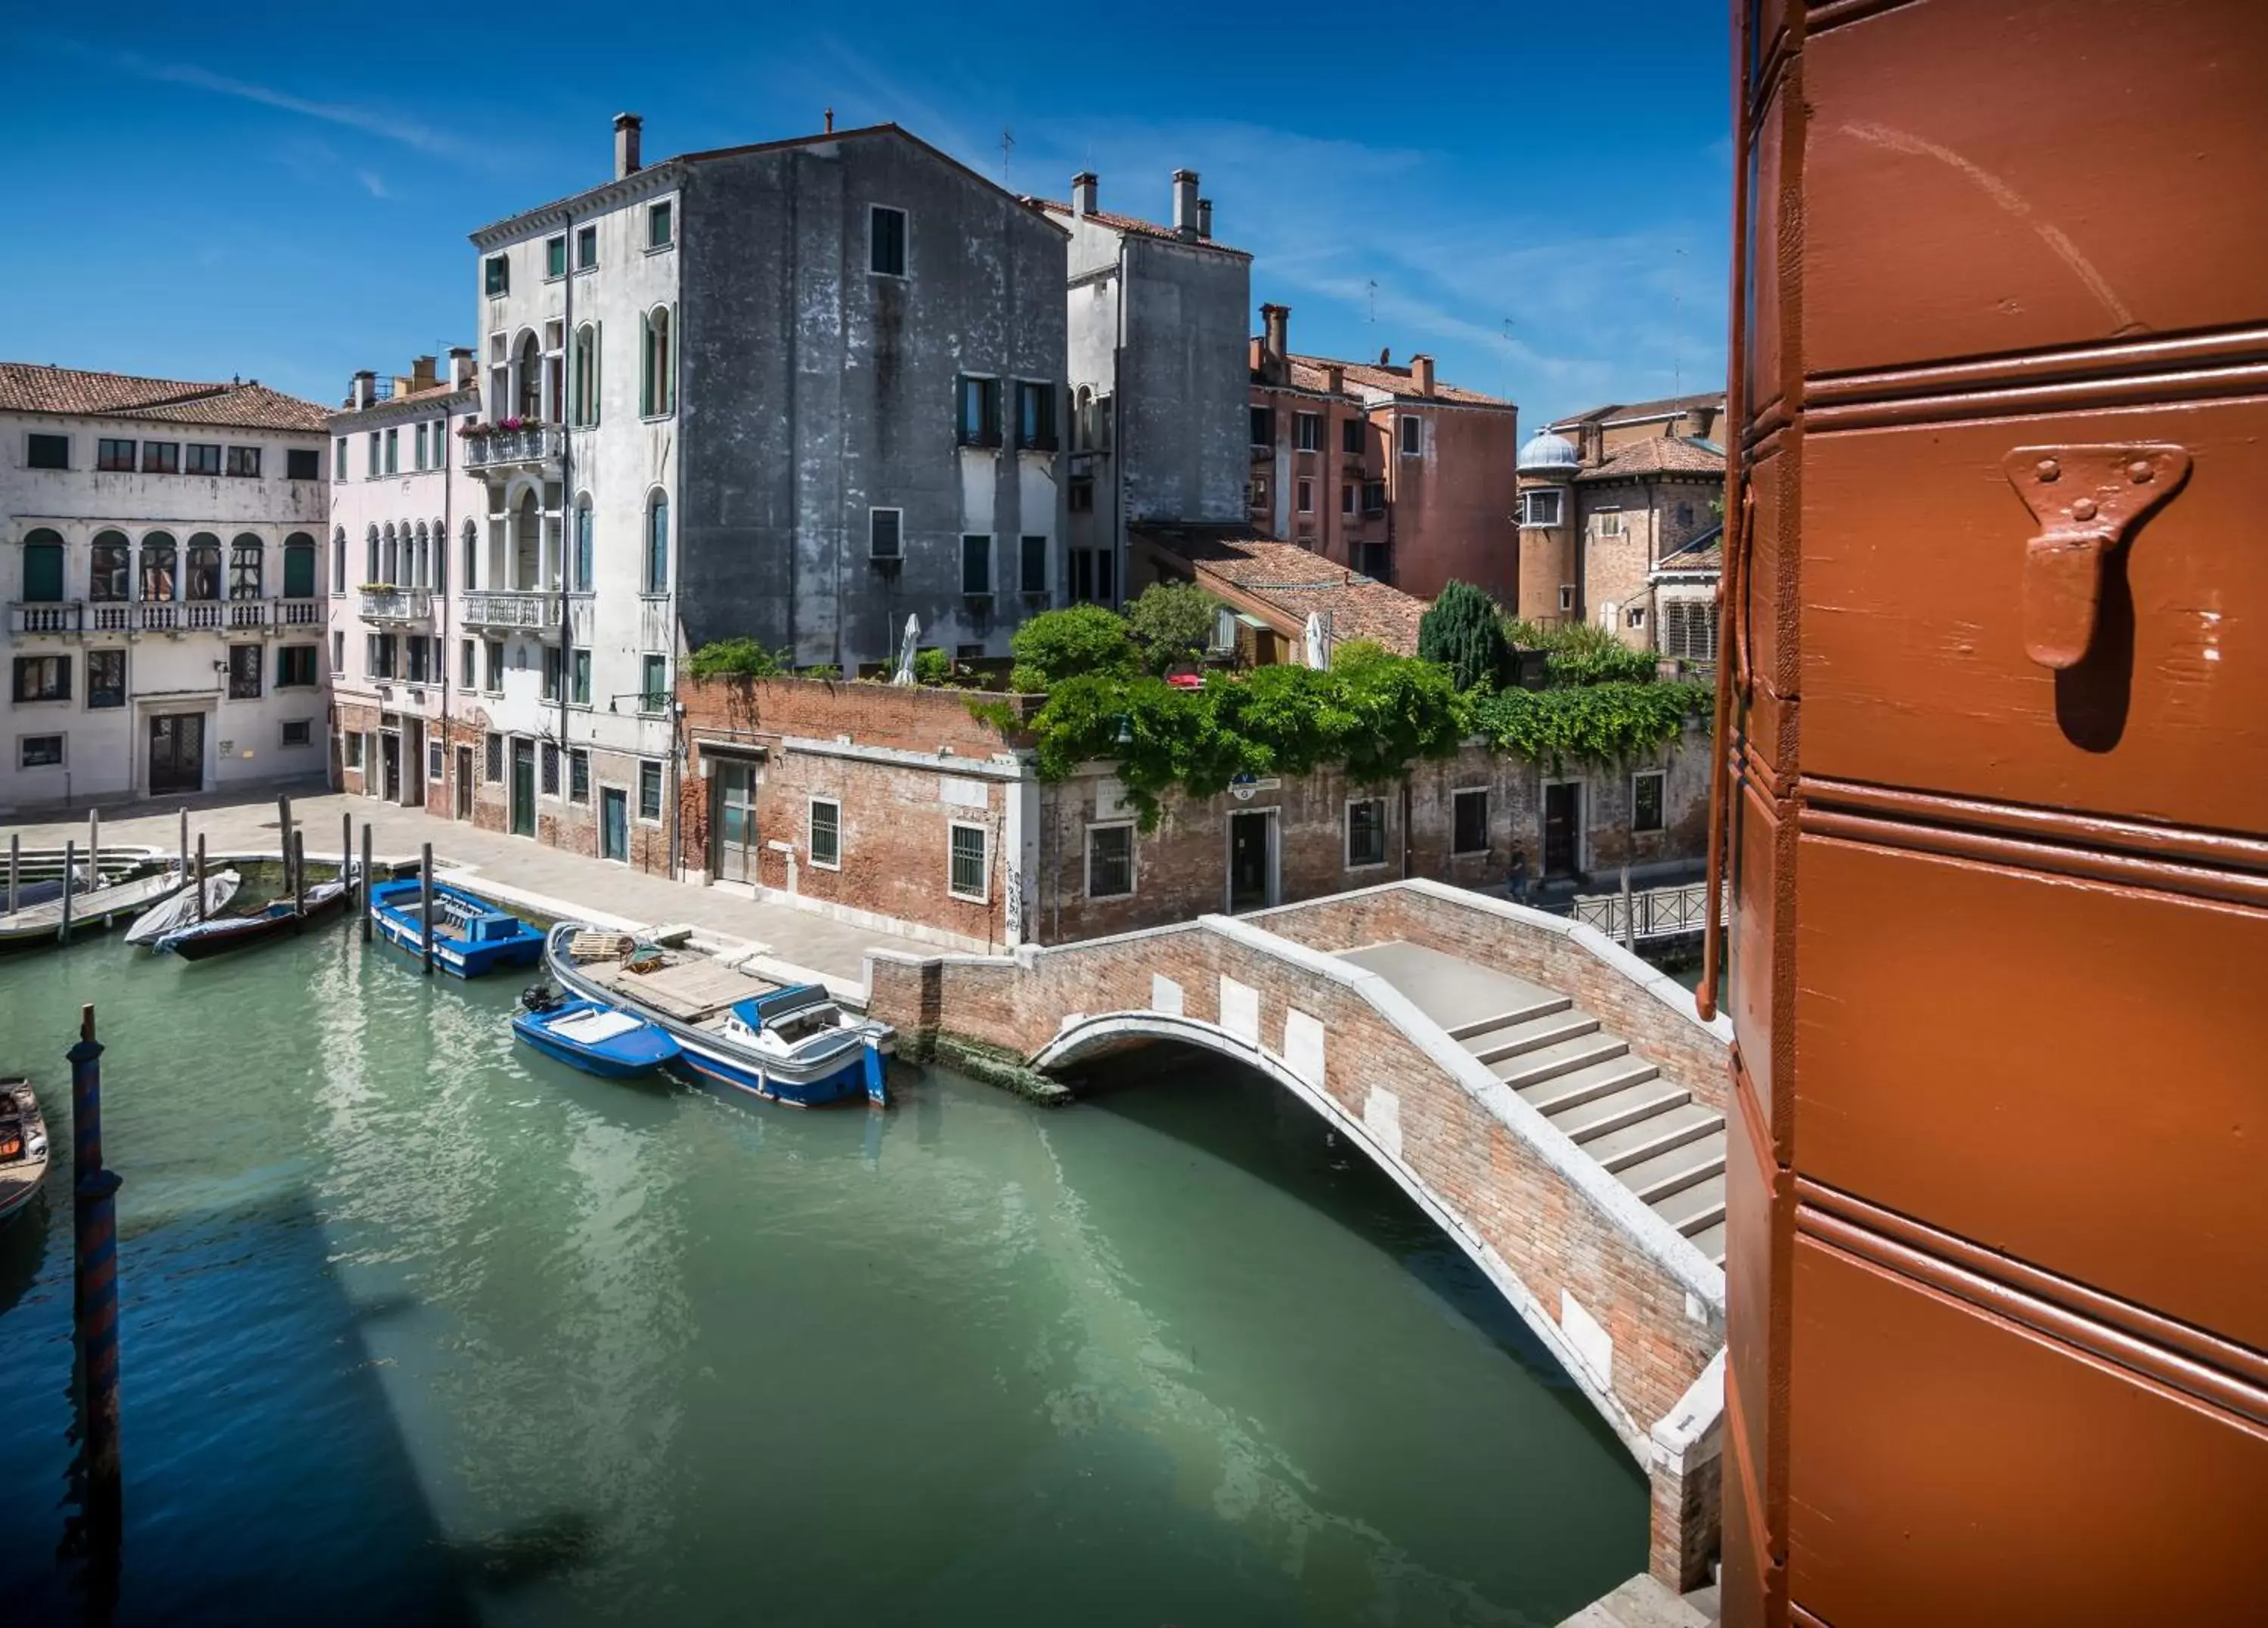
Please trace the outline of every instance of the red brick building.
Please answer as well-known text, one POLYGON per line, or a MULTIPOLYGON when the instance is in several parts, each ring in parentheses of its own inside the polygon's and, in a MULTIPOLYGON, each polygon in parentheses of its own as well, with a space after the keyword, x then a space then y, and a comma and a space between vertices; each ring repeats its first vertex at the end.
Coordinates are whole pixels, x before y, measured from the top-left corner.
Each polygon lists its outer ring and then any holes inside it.
POLYGON ((1225 653, 1233 648, 1248 666, 1300 661, 1308 616, 1322 615, 1332 642, 1366 638, 1401 656, 1417 655, 1418 626, 1426 605, 1407 593, 1293 544, 1233 530, 1149 526, 1132 532, 1134 591, 1153 582, 1197 583, 1226 607, 1216 648, 1225 653))
POLYGON ((1453 578, 1480 585, 1509 608, 1517 598, 1520 561, 1513 511, 1516 501, 1517 408, 1509 401, 1440 382, 1431 356, 1417 354, 1404 365, 1353 362, 1292 354, 1288 348, 1288 306, 1263 305, 1263 333, 1250 341, 1252 444, 1251 517, 1256 528, 1428 600, 1453 578))

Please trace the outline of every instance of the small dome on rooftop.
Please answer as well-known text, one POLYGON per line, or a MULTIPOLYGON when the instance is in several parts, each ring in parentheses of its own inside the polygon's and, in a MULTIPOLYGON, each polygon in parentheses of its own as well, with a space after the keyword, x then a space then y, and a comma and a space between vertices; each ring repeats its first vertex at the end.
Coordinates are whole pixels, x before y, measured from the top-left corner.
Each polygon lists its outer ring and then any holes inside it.
POLYGON ((1550 476, 1569 473, 1580 468, 1580 455, 1577 448, 1567 440, 1548 430, 1543 430, 1521 447, 1517 458, 1517 469, 1520 473, 1550 476))

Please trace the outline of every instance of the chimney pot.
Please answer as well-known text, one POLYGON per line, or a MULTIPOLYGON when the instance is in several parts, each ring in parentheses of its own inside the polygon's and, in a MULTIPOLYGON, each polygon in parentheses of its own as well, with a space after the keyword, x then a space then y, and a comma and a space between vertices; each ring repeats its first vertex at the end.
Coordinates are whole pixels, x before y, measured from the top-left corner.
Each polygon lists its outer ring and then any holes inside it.
POLYGON ((1580 440, 1579 453, 1581 463, 1588 467, 1603 462, 1603 426, 1599 422, 1592 419, 1582 423, 1579 432, 1580 440))
POLYGON ((1289 306, 1270 303, 1260 307, 1264 327, 1263 355, 1271 377, 1280 381, 1287 373, 1289 306))
POLYGON ((1098 177, 1093 171, 1081 171, 1071 179, 1071 203, 1074 216, 1083 218, 1094 214, 1097 209, 1098 177))
POLYGON ((473 360, 473 351, 470 347, 458 346, 450 348, 452 389, 461 389, 473 382, 475 372, 473 360))
POLYGON ((643 118, 634 114, 624 113, 615 115, 613 123, 615 136, 615 179, 624 179, 641 169, 640 147, 643 118))
POLYGON ((1712 405, 1703 405, 1686 409, 1682 433, 1687 436, 1705 439, 1710 436, 1717 410, 1712 405))
POLYGON ((824 109, 824 133, 833 134, 835 125, 835 111, 830 106, 824 109))
POLYGON ((1209 240, 1212 238, 1212 200, 1200 197, 1197 202, 1197 235, 1201 239, 1209 240))
POLYGON ((1429 397, 1434 393, 1434 368, 1433 358, 1423 353, 1412 355, 1410 366, 1414 392, 1419 396, 1429 397))
POLYGON ((1173 176, 1174 195, 1173 226, 1177 234, 1184 239, 1194 240, 1199 237, 1197 213, 1199 178, 1195 171, 1182 169, 1174 172, 1173 176))
POLYGON ((360 370, 354 374, 350 397, 351 404, 357 409, 368 407, 375 398, 375 370, 360 370))
POLYGON ((438 382, 436 356, 429 355, 413 358, 411 389, 417 390, 430 388, 438 382))

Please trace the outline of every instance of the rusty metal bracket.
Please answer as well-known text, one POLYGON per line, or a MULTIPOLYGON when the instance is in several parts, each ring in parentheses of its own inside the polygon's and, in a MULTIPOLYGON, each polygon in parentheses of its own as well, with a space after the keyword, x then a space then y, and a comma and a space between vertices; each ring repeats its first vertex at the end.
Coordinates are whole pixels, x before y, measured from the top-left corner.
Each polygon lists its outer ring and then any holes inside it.
POLYGON ((2086 657, 2096 634, 2105 571, 2110 554, 2126 542, 2137 523, 2178 491, 2191 470, 2191 454, 2180 445, 2168 444, 2021 446, 2008 452, 2003 463, 2009 481, 2043 530, 2027 542, 2023 569, 2023 620, 2026 654, 2033 662, 2055 671, 2075 667, 2086 657))

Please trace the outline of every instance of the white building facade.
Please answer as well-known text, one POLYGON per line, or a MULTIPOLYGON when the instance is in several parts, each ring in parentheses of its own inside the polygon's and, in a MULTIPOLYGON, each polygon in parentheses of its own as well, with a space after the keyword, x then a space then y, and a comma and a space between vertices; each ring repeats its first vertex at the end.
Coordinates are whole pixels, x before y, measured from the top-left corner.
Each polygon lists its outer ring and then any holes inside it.
POLYGON ((320 775, 325 763, 324 686, 328 679, 321 540, 328 532, 328 449, 323 409, 254 383, 203 384, 0 363, 0 599, 8 606, 0 653, 8 684, 0 705, 0 812, 226 789, 320 775))

